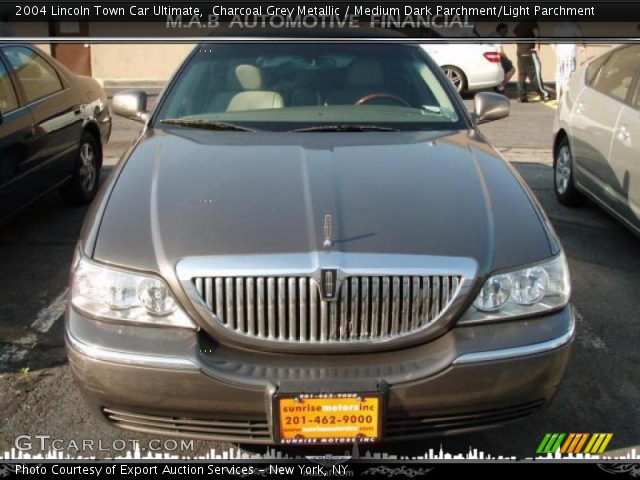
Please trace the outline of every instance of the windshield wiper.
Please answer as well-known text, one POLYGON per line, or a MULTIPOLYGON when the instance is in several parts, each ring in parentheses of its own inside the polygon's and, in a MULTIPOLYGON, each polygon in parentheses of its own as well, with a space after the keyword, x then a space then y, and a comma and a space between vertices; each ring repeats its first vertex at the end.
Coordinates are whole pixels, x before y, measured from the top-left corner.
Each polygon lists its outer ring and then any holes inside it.
POLYGON ((179 118, 175 119, 164 119, 159 121, 164 124, 182 126, 186 127, 220 131, 232 131, 255 132, 255 130, 230 123, 203 119, 182 119, 179 118))
POLYGON ((292 130, 294 132, 361 132, 374 131, 395 132, 399 130, 389 127, 370 125, 359 125, 344 124, 340 125, 321 125, 296 129, 292 130))

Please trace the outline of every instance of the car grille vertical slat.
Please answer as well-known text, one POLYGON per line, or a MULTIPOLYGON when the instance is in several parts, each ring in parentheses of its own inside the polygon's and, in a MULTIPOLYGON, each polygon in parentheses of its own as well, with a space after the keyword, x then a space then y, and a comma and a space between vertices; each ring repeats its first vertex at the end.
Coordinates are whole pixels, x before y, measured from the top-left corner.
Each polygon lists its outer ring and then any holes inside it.
POLYGON ((400 279, 397 277, 393 277, 392 284, 391 300, 392 312, 391 311, 392 319, 392 335, 396 335, 399 333, 400 311, 400 306, 401 300, 400 293, 400 279))
POLYGON ((309 290, 310 304, 310 341, 314 342, 318 341, 318 292, 317 288, 313 288, 314 282, 310 280, 309 290))
POLYGON ((233 278, 227 278, 225 282, 226 304, 226 316, 228 324, 234 329, 236 328, 235 319, 233 306, 234 308, 233 282, 233 278))
POLYGON ((341 341, 345 341, 348 337, 349 305, 348 299, 349 295, 349 287, 347 282, 345 281, 341 287, 340 292, 340 330, 339 337, 341 341))
POLYGON ((460 282, 459 278, 454 276, 455 277, 451 277, 450 294, 450 300, 452 300, 455 296, 458 290, 460 282))
POLYGON ((440 304, 440 277, 432 277, 431 300, 431 307, 430 316, 434 317, 433 316, 437 314, 440 304))
POLYGON ((369 336, 369 281, 368 277, 362 277, 361 284, 361 293, 360 300, 361 298, 360 319, 361 320, 360 327, 360 338, 368 338, 369 336))
POLYGON ((359 283, 357 277, 352 277, 350 281, 350 306, 351 308, 349 322, 349 335, 351 339, 356 339, 358 332, 358 318, 359 296, 359 283))
POLYGON ((288 315, 289 337, 290 340, 298 340, 298 304, 297 306, 298 291, 297 280, 292 277, 288 279, 288 297, 289 301, 288 306, 288 315))
POLYGON ((287 340, 287 299, 286 282, 286 278, 280 277, 277 281, 278 310, 278 338, 281 340, 287 340))
POLYGON ((201 278, 195 282, 196 291, 197 291, 199 296, 203 299, 209 308, 212 309, 212 307, 209 303, 209 301, 206 290, 204 284, 207 282, 201 278))
POLYGON ((370 337, 375 339, 378 335, 379 327, 380 320, 379 319, 379 291, 380 279, 377 277, 373 277, 371 281, 371 324, 370 337))
POLYGON ((246 292, 247 304, 246 308, 247 314, 247 324, 248 334, 253 337, 256 333, 255 326, 256 309, 255 292, 255 279, 251 277, 246 279, 246 292))
POLYGON ((310 276, 274 276, 202 277, 192 278, 195 291, 207 308, 215 314, 214 319, 224 326, 244 336, 278 342, 345 343, 391 338, 410 334, 426 326, 441 316, 449 307, 459 292, 462 281, 461 276, 399 276, 383 275, 355 276, 351 275, 338 283, 335 298, 328 301, 322 298, 318 282, 310 276))
POLYGON ((431 286, 430 277, 427 276, 422 278, 422 289, 420 293, 420 321, 418 327, 420 327, 424 324, 425 320, 429 318, 430 314, 430 292, 431 286))
POLYGON ((329 316, 330 320, 329 331, 329 340, 333 341, 337 340, 338 336, 338 324, 339 320, 338 313, 338 307, 337 302, 329 302, 329 316))
POLYGON ((277 313, 276 296, 276 283, 275 278, 271 277, 267 279, 267 334, 268 338, 272 339, 276 339, 276 317, 277 313))
POLYGON ((381 314, 381 323, 380 336, 387 336, 390 332, 390 303, 389 305, 390 297, 390 282, 389 277, 383 277, 382 282, 381 314))
POLYGON ((410 316, 409 329, 411 331, 418 327, 418 315, 420 303, 420 297, 421 281, 420 277, 414 276, 411 280, 412 284, 411 291, 411 298, 410 302, 411 308, 410 316))
POLYGON ((320 302, 320 341, 325 343, 328 337, 329 323, 329 309, 328 302, 320 302))
POLYGON ((448 277, 443 277, 442 280, 442 293, 441 300, 440 309, 442 309, 442 307, 448 303, 449 299, 450 292, 449 279, 448 277))
POLYGON ((236 307, 237 329, 241 332, 245 332, 245 308, 244 285, 244 278, 238 277, 236 281, 235 289, 236 307))
POLYGON ((410 277, 404 277, 402 280, 402 294, 401 325, 401 332, 406 333, 409 329, 410 302, 410 277))
POLYGON ((258 336, 260 338, 265 338, 267 334, 266 333, 266 321, 265 298, 265 278, 258 278, 256 285, 256 300, 257 314, 258 336))
POLYGON ((299 279, 299 296, 300 300, 299 307, 299 320, 300 340, 304 342, 309 340, 308 331, 307 319, 308 317, 307 313, 308 305, 308 279, 303 277, 299 279))

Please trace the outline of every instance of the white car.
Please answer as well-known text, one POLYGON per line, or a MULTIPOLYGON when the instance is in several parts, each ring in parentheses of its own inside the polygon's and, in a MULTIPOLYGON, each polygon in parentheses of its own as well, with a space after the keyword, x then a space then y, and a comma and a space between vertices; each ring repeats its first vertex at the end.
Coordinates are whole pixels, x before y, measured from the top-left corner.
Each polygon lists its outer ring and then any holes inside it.
POLYGON ((503 81, 504 73, 500 61, 500 56, 497 46, 490 44, 445 44, 436 43, 422 45, 422 47, 434 60, 440 66, 459 92, 471 91, 496 87, 503 81))
POLYGON ((556 196, 561 203, 571 206, 582 205, 585 196, 593 200, 638 235, 640 235, 640 125, 640 86, 637 79, 640 74, 640 45, 622 45, 606 52, 575 71, 561 97, 553 126, 554 140, 554 184, 556 196))

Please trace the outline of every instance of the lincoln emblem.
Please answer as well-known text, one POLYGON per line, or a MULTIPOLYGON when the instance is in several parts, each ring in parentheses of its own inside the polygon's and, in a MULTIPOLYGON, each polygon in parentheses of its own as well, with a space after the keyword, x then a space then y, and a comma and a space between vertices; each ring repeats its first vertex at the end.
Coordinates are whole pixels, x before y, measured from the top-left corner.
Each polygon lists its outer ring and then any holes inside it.
POLYGON ((331 248, 332 244, 332 215, 325 215, 324 220, 324 237, 323 248, 331 248))
POLYGON ((336 269, 323 269, 321 275, 321 293, 324 300, 332 300, 336 297, 337 277, 337 273, 338 273, 336 269))

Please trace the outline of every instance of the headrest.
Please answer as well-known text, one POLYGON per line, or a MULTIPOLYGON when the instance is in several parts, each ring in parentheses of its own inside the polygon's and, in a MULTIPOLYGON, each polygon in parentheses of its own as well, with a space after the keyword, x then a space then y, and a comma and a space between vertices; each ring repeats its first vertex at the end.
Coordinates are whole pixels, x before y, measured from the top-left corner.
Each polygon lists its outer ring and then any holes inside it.
POLYGON ((383 83, 383 74, 379 62, 372 60, 361 59, 353 62, 348 68, 347 83, 351 86, 362 86, 379 85, 383 83))
POLYGON ((235 70, 237 79, 244 90, 262 90, 262 74, 260 69, 256 66, 245 64, 237 66, 235 70))

